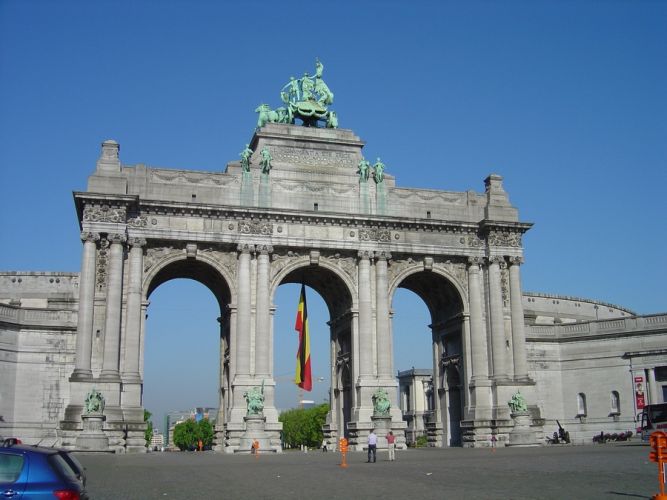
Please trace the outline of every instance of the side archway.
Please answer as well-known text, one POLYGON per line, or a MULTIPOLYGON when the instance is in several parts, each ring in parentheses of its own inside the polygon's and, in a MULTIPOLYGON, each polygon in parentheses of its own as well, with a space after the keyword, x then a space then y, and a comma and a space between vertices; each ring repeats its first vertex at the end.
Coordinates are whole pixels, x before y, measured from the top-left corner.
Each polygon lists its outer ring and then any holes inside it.
MULTIPOLYGON (((416 294, 425 304, 429 312, 433 351, 433 362, 431 379, 422 384, 403 382, 400 387, 407 392, 400 395, 399 400, 404 406, 410 397, 415 402, 417 397, 426 402, 422 405, 412 405, 412 416, 406 430, 407 442, 427 433, 429 443, 436 446, 458 446, 462 445, 461 422, 465 406, 466 382, 465 372, 467 318, 466 293, 464 288, 457 277, 436 266, 428 270, 421 266, 416 265, 404 270, 394 277, 390 285, 390 296, 392 303, 397 288, 406 289, 416 294), (424 393, 415 395, 416 389, 411 390, 407 387, 417 388, 424 393)), ((413 374, 407 373, 406 377, 417 377, 421 371, 412 370, 413 374)))
MULTIPOLYGON (((216 449, 222 449, 223 445, 224 427, 231 410, 231 399, 233 368, 231 349, 234 342, 232 333, 233 313, 231 306, 233 288, 229 285, 233 282, 224 266, 208 255, 199 256, 195 259, 180 254, 166 256, 152 265, 144 277, 143 284, 144 307, 149 308, 149 300, 154 291, 166 282, 177 279, 188 279, 193 280, 205 286, 214 296, 218 305, 219 343, 219 369, 218 380, 216 384, 218 392, 218 411, 216 417, 216 449)), ((145 332, 145 323, 142 327, 141 357, 142 375, 145 332)))

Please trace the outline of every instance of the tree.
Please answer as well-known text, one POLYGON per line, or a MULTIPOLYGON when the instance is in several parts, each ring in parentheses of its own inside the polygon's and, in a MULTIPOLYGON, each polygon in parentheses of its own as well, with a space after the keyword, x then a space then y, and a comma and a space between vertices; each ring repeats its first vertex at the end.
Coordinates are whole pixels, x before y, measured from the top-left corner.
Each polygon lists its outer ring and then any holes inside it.
POLYGON ((201 440, 203 445, 205 448, 211 445, 213 441, 214 435, 214 430, 212 425, 208 419, 204 418, 197 423, 196 430, 196 436, 197 440, 201 440))
POLYGON ((329 404, 322 404, 309 409, 293 409, 282 412, 278 420, 283 423, 283 440, 285 444, 291 447, 298 447, 302 445, 313 447, 319 447, 323 439, 323 433, 322 428, 326 420, 326 416, 329 411, 329 404))
POLYGON ((149 447, 152 439, 153 431, 153 424, 151 420, 152 413, 145 409, 144 410, 144 421, 147 425, 145 432, 145 436, 146 446, 149 447))
POLYGON ((189 419, 176 425, 174 429, 173 440, 175 445, 178 446, 181 451, 194 448, 197 441, 196 434, 196 425, 193 419, 189 419))
POLYGON ((173 442, 181 451, 197 449, 200 439, 204 447, 208 447, 212 444, 214 435, 214 430, 212 425, 208 419, 203 419, 196 423, 194 419, 190 419, 176 425, 174 429, 173 442))

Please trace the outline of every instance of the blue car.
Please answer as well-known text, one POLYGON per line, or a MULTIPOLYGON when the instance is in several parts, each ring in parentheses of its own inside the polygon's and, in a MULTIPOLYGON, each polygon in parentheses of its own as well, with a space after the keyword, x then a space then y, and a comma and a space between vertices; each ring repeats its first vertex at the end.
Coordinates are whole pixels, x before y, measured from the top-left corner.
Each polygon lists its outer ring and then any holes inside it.
POLYGON ((68 452, 50 448, 22 445, 0 447, 0 498, 9 499, 39 499, 84 500, 88 499, 85 489, 85 472, 79 463, 68 452))

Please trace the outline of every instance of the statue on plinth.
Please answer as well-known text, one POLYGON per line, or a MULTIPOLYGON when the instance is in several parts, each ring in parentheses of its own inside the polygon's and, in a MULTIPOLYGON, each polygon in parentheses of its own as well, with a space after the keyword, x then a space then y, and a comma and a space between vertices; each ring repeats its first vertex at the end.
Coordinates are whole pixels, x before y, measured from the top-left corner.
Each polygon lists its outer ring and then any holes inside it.
POLYGON ((280 97, 285 106, 272 110, 268 104, 262 104, 254 110, 259 113, 257 126, 258 130, 267 123, 279 123, 294 124, 297 117, 302 121, 304 126, 317 127, 319 122, 323 120, 325 128, 338 128, 338 119, 334 111, 328 109, 327 106, 333 104, 334 95, 322 78, 324 66, 320 60, 316 58, 315 67, 315 74, 311 76, 307 71, 302 78, 297 79, 291 76, 289 81, 281 88, 280 97))
POLYGON ((388 394, 386 390, 382 388, 378 388, 372 396, 372 400, 374 409, 374 416, 389 416, 390 404, 389 398, 388 394))
POLYGON ((254 387, 248 391, 244 392, 243 395, 246 401, 247 405, 247 413, 249 416, 256 415, 261 415, 263 411, 264 405, 263 382, 262 384, 262 388, 254 387))
POLYGON ((244 150, 240 153, 241 161, 241 165, 244 173, 245 172, 249 172, 250 170, 250 159, 253 153, 253 151, 249 146, 247 143, 246 146, 244 150))
POLYGON ((261 156, 260 164, 262 168, 262 173, 268 175, 272 167, 271 163, 273 159, 268 149, 269 148, 264 147, 260 152, 261 156))
POLYGON ((105 405, 105 400, 102 394, 94 388, 87 395, 84 402, 84 414, 99 413, 103 413, 105 405))
POLYGON ((365 183, 368 181, 370 174, 370 162, 362 157, 362 158, 358 165, 358 170, 357 172, 359 176, 359 183, 365 183))
POLYGON ((381 161, 379 157, 378 156, 376 163, 373 165, 374 169, 374 179, 377 184, 384 182, 384 176, 385 164, 381 161))
POLYGON ((508 404, 511 410, 511 414, 516 414, 527 413, 528 410, 526 402, 522 394, 518 390, 518 392, 514 394, 508 404))

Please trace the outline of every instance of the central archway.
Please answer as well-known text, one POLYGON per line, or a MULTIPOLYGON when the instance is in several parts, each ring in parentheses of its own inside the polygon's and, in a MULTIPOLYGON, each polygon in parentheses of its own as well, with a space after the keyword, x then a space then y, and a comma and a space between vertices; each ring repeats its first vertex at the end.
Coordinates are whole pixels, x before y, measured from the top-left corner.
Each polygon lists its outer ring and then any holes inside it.
POLYGON ((329 316, 328 322, 330 334, 329 369, 331 385, 329 393, 330 409, 324 431, 326 439, 334 439, 347 434, 347 425, 351 420, 354 404, 353 377, 354 373, 353 346, 353 325, 354 303, 351 291, 352 285, 348 278, 335 267, 322 261, 313 265, 309 259, 303 258, 294 260, 274 277, 272 284, 272 298, 275 294, 278 286, 288 283, 303 284, 315 290, 325 302, 329 316))

